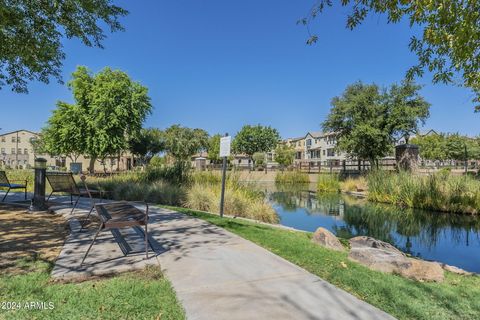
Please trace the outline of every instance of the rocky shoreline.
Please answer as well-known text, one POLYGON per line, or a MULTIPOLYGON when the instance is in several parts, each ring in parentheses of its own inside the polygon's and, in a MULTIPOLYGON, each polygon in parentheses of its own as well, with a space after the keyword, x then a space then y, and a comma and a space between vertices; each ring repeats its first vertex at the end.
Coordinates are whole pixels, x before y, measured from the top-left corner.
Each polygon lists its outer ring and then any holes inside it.
POLYGON ((338 238, 325 228, 319 227, 312 236, 312 242, 326 248, 339 251, 348 251, 348 258, 373 270, 388 273, 397 274, 406 278, 418 281, 423 281, 442 282, 444 279, 444 271, 452 272, 458 274, 469 276, 478 275, 475 273, 469 272, 457 267, 434 261, 427 261, 420 259, 410 257, 390 244, 367 236, 360 236, 349 239, 350 248, 348 249, 340 242, 338 238))

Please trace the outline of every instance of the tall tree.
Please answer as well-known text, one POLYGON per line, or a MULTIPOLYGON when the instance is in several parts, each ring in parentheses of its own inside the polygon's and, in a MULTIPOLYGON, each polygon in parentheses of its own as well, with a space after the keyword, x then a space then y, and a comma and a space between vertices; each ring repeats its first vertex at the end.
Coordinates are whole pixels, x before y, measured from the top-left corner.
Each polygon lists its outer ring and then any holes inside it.
POLYGON ((98 0, 92 1, 72 0, 39 1, 21 0, 8 0, 0 2, 0 89, 6 85, 11 86, 13 91, 20 92, 28 92, 27 81, 38 80, 47 84, 51 76, 61 82, 61 70, 62 62, 65 57, 61 42, 61 38, 79 38, 84 45, 103 48, 102 41, 105 37, 101 24, 106 25, 112 33, 123 29, 118 19, 128 14, 126 10, 112 4, 110 0, 98 0))
POLYGON ((395 141, 401 136, 408 136, 412 133, 418 131, 418 126, 423 123, 428 115, 429 104, 417 94, 419 87, 407 81, 399 85, 394 85, 388 90, 381 92, 376 84, 369 85, 358 82, 347 87, 342 96, 333 98, 331 103, 332 107, 328 116, 322 125, 325 131, 335 132, 338 141, 337 148, 345 151, 355 158, 368 160, 374 165, 378 165, 378 159, 388 155, 395 141))
POLYGON ((72 162, 76 162, 78 158, 84 151, 86 146, 84 133, 86 128, 85 114, 77 106, 68 104, 63 102, 57 102, 57 108, 53 112, 47 123, 47 127, 43 128, 40 140, 43 151, 44 151, 52 156, 61 156, 70 158, 72 162))
POLYGON ((165 130, 165 148, 169 155, 173 156, 177 162, 179 161, 184 162, 188 160, 196 153, 206 150, 208 147, 209 135, 204 129, 193 129, 181 126, 177 124, 178 125, 173 125, 165 130))
MULTIPOLYGON (((425 68, 434 73, 433 83, 452 83, 471 88, 474 94, 475 109, 480 112, 480 60, 479 56, 480 48, 480 1, 458 0, 427 1, 421 0, 404 1, 392 0, 341 0, 341 5, 351 10, 347 17, 346 26, 352 30, 361 24, 369 13, 386 14, 389 23, 398 23, 404 18, 408 19, 410 25, 422 30, 420 37, 413 35, 409 45, 410 50, 416 54, 419 62, 407 71, 407 76, 410 80, 417 76, 423 76, 425 68), (461 74, 463 80, 459 81, 455 79, 456 74, 461 74)), ((332 0, 318 0, 307 17, 303 18, 299 22, 307 26, 328 7, 333 5, 332 0)), ((307 43, 312 44, 318 41, 318 36, 311 33, 307 43)))
MULTIPOLYGON (((108 157, 118 157, 122 151, 128 150, 131 138, 137 136, 142 128, 142 124, 146 117, 150 113, 152 108, 147 88, 134 81, 124 72, 107 68, 94 75, 86 67, 80 66, 72 75, 72 79, 68 84, 73 93, 75 104, 69 105, 64 102, 57 102, 57 109, 53 114, 51 119, 55 120, 55 116, 61 113, 66 108, 72 112, 72 116, 75 120, 74 125, 78 124, 78 132, 76 132, 75 140, 68 140, 68 136, 74 138, 69 134, 65 134, 66 138, 65 143, 72 145, 77 142, 81 153, 90 157, 90 170, 93 170, 95 160, 103 161, 108 157)), ((57 131, 67 130, 71 122, 63 121, 60 116, 60 121, 54 121, 56 127, 49 124, 45 129, 45 133, 54 137, 57 131)), ((57 152, 62 150, 51 149, 52 152, 57 152)))
POLYGON ((244 153, 255 163, 253 158, 253 154, 260 152, 267 152, 271 151, 275 149, 280 139, 280 136, 277 130, 269 126, 255 125, 257 126, 246 125, 238 132, 233 141, 233 148, 234 152, 239 153, 244 153))
POLYGON ((129 148, 132 153, 138 157, 143 164, 149 164, 150 160, 156 155, 165 149, 164 135, 162 131, 156 128, 143 128, 139 133, 139 134, 132 137, 129 142, 130 146, 129 148))

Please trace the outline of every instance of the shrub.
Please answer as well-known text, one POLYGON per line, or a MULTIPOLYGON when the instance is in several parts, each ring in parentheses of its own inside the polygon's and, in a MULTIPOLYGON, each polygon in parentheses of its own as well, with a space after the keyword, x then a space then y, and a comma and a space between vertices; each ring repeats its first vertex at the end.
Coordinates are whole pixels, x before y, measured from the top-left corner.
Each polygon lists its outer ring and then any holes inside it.
POLYGON ((292 183, 296 184, 301 183, 310 183, 310 179, 307 173, 305 173, 298 171, 286 171, 282 172, 277 172, 275 179, 275 182, 281 184, 288 183, 292 183))
POLYGON ((339 192, 340 190, 340 183, 339 178, 337 174, 319 174, 318 178, 317 187, 317 191, 320 192, 339 192))

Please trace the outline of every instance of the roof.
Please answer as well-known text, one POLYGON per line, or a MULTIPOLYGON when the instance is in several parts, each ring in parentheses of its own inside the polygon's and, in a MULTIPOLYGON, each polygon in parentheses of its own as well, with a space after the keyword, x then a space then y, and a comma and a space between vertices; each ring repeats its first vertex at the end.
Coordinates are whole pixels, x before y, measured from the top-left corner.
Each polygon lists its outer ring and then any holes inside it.
POLYGON ((309 135, 309 133, 312 137, 317 138, 321 137, 325 134, 323 132, 319 131, 310 131, 312 132, 307 132, 306 136, 305 137, 309 135))
POLYGON ((21 132, 23 131, 31 133, 35 135, 39 135, 40 134, 29 130, 24 129, 20 129, 20 130, 13 131, 5 133, 0 134, 0 136, 8 135, 14 133, 21 132))

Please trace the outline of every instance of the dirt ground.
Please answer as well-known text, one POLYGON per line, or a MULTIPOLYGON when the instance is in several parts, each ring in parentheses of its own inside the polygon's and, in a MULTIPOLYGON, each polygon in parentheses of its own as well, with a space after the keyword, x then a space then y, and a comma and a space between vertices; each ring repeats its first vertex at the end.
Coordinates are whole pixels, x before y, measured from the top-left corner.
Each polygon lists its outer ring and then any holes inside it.
POLYGON ((20 262, 23 260, 42 260, 51 263, 53 263, 59 254, 65 239, 68 233, 67 223, 63 217, 59 215, 44 213, 29 213, 25 208, 4 204, 0 204, 0 273, 17 274, 31 271, 20 262))

